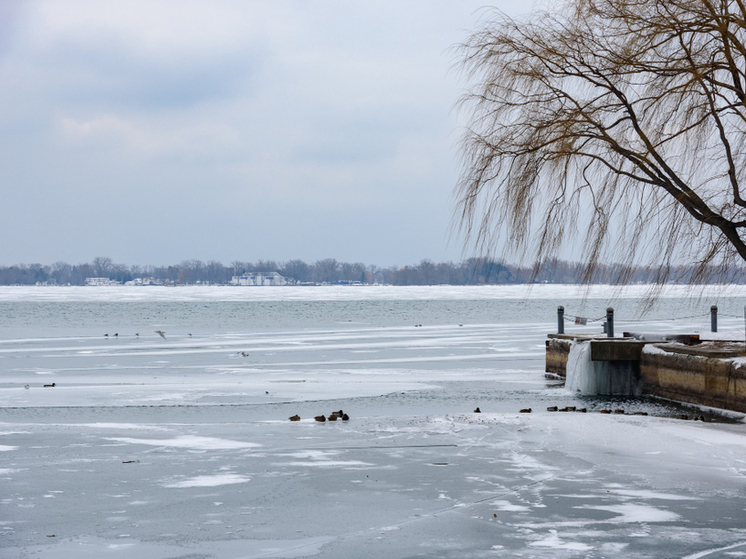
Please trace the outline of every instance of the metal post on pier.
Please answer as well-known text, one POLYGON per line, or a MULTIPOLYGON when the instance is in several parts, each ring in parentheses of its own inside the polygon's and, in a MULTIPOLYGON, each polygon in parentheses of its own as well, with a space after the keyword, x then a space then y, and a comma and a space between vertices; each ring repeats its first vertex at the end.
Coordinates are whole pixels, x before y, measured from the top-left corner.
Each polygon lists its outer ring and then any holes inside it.
POLYGON ((564 307, 562 306, 558 306, 557 312, 558 328, 558 334, 564 334, 564 307))
POLYGON ((614 337, 614 308, 608 307, 606 313, 607 311, 606 320, 606 332, 608 338, 614 337))
POLYGON ((711 332, 717 332, 717 318, 718 308, 716 305, 712 305, 711 308, 711 332))

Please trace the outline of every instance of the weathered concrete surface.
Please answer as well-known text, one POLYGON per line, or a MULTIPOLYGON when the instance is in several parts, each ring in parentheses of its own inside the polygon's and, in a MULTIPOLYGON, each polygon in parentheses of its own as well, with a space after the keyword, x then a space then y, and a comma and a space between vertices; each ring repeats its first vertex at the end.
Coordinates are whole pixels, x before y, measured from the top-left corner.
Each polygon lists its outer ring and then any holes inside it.
POLYGON ((647 342, 641 341, 610 339, 606 340, 591 340, 591 361, 640 361, 642 350, 647 342))
POLYGON ((572 341, 569 339, 561 339, 550 337, 546 342, 545 371, 551 373, 564 377, 566 376, 566 370, 567 362, 572 341))
POLYGON ((694 349, 666 344, 655 345, 661 351, 643 352, 640 367, 643 393, 678 401, 732 410, 746 413, 746 364, 736 362, 731 358, 715 357, 685 353, 682 349, 694 349))

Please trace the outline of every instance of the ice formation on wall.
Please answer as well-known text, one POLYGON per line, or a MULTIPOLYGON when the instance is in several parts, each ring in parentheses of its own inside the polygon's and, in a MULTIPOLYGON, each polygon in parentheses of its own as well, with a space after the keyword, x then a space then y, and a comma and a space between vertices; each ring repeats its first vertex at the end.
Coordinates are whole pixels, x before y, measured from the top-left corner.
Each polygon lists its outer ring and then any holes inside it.
POLYGON ((625 395, 636 396, 640 394, 639 375, 633 361, 591 361, 591 343, 587 341, 583 342, 576 341, 572 344, 569 354, 566 369, 566 388, 574 392, 579 392, 585 395, 625 395))

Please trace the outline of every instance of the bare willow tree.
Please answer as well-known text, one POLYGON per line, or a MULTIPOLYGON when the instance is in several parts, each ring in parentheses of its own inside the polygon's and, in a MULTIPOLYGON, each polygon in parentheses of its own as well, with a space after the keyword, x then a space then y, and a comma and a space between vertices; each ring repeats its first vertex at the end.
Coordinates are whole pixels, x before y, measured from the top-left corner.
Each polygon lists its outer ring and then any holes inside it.
POLYGON ((461 47, 463 68, 474 87, 460 100, 470 119, 462 145, 464 165, 458 188, 457 219, 469 243, 490 254, 502 247, 539 262, 558 255, 563 247, 581 239, 587 280, 605 258, 624 263, 617 281, 624 282, 632 264, 655 263, 659 282, 669 281, 673 263, 695 263, 698 281, 722 279, 729 268, 745 264, 746 200, 740 194, 746 171, 746 0, 567 0, 520 21, 494 11, 461 47))

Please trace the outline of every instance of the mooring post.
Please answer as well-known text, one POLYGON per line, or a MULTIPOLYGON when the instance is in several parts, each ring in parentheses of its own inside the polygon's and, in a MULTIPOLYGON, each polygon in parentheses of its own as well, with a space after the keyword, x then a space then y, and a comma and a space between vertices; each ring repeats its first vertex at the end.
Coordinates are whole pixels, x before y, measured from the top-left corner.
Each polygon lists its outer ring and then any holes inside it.
POLYGON ((712 305, 711 308, 711 332, 717 332, 717 318, 718 308, 716 305, 712 305))
POLYGON ((558 306, 557 312, 558 328, 558 334, 564 334, 564 307, 562 306, 558 306))
POLYGON ((614 308, 608 307, 606 313, 607 311, 606 320, 606 332, 608 338, 614 337, 614 308))

